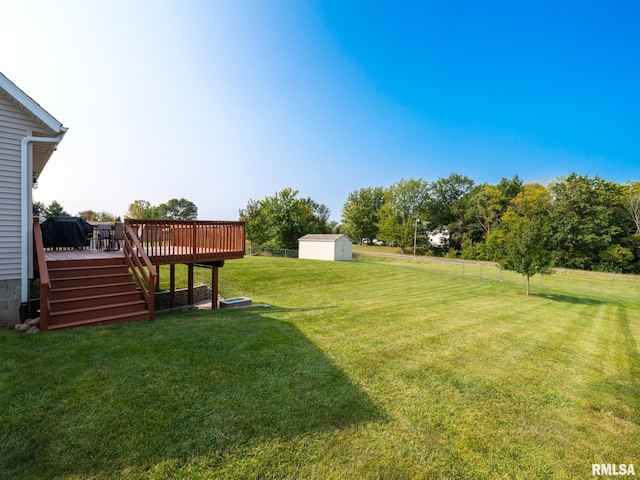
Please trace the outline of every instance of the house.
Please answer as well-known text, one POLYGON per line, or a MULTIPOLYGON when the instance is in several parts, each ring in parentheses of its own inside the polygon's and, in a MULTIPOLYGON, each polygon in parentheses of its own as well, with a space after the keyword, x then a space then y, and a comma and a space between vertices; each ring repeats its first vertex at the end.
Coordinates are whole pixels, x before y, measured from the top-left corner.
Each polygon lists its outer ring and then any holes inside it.
POLYGON ((344 234, 308 234, 298 239, 299 249, 299 258, 304 259, 308 259, 342 261, 350 261, 352 258, 352 240, 344 234))
POLYGON ((448 229, 444 226, 443 228, 436 230, 426 232, 429 244, 432 247, 443 247, 448 245, 450 237, 448 229))
POLYGON ((160 265, 169 265, 170 307, 176 307, 175 264, 188 265, 188 304, 194 305, 194 266, 211 268, 212 308, 217 308, 218 272, 226 260, 243 258, 245 251, 245 222, 125 219, 99 241, 89 240, 80 247, 72 243, 52 246, 45 242, 39 220, 33 218, 31 189, 67 129, 6 77, 0 73, 0 325, 14 326, 26 318, 30 297, 29 279, 39 278, 39 329, 45 330, 114 323, 153 320, 160 265))
POLYGON ((33 245, 32 188, 67 130, 63 125, 0 72, 0 325, 11 326, 20 321, 20 306, 28 302, 29 288, 29 279, 33 277, 33 245))

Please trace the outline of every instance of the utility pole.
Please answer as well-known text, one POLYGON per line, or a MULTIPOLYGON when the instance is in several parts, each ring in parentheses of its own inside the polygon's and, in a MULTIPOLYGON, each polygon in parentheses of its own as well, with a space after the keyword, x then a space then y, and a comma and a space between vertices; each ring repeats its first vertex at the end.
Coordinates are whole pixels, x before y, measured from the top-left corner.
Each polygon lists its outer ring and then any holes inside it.
POLYGON ((416 252, 417 236, 417 226, 420 220, 419 219, 418 214, 416 214, 416 220, 414 228, 414 234, 413 251, 413 255, 416 256, 416 252))

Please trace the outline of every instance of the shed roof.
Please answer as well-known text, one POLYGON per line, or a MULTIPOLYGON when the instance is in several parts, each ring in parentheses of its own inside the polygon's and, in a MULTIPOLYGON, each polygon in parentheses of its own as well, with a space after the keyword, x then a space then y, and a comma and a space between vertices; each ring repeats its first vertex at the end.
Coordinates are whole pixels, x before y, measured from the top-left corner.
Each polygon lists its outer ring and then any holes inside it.
POLYGON ((343 234, 307 234, 297 240, 302 241, 315 241, 334 242, 339 239, 343 237, 347 239, 347 240, 351 242, 350 238, 343 234))

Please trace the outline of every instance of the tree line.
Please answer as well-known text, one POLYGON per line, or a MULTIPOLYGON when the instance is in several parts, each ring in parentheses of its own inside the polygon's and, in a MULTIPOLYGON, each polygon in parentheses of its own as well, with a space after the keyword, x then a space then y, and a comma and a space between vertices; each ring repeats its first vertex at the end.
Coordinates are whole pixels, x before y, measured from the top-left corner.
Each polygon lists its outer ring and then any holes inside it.
MULTIPOLYGON (((194 203, 184 198, 178 199, 171 199, 165 203, 154 205, 145 200, 134 200, 129 206, 125 218, 145 219, 197 220, 198 212, 198 208, 194 203)), ((70 216, 58 201, 54 200, 47 206, 43 202, 33 201, 33 215, 43 217, 48 219, 54 216, 70 216)), ((89 209, 78 212, 77 216, 89 221, 104 222, 116 222, 120 221, 120 217, 106 211, 96 211, 89 209)))
POLYGON ((615 272, 640 273, 640 182, 617 183, 600 178, 573 174, 557 178, 547 184, 523 182, 517 175, 510 179, 504 177, 496 184, 485 183, 477 184, 469 177, 454 173, 448 177, 429 182, 423 179, 402 179, 387 187, 365 187, 350 193, 343 207, 341 225, 329 221, 329 209, 311 199, 298 198, 298 191, 288 188, 262 200, 250 200, 246 208, 240 210, 240 219, 246 221, 247 239, 274 248, 297 248, 297 239, 307 233, 346 233, 352 240, 375 239, 401 247, 403 251, 411 251, 415 245, 418 253, 498 262, 507 268, 520 272, 547 273, 554 267, 615 272), (431 246, 428 235, 443 231, 448 239, 444 245, 431 246))
POLYGON ((476 184, 469 178, 455 173, 431 183, 420 179, 400 180, 386 189, 378 187, 360 189, 350 194, 343 208, 343 230, 353 238, 370 237, 394 242, 405 249, 417 233, 424 249, 433 254, 443 254, 470 259, 501 262, 510 247, 528 245, 528 250, 544 248, 544 256, 556 267, 591 270, 640 273, 640 182, 621 184, 599 178, 574 174, 557 178, 548 184, 532 183, 524 184, 517 175, 510 179, 503 178, 496 184, 476 184), (449 242, 441 248, 430 247, 425 240, 430 231, 447 231, 449 242), (517 232, 520 242, 513 239, 517 232))

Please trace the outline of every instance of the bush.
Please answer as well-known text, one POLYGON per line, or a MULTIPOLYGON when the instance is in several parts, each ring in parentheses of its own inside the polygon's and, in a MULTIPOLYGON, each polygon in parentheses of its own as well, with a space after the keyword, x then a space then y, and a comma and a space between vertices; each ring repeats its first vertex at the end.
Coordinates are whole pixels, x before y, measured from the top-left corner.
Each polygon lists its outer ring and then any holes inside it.
POLYGON ((600 253, 601 262, 596 267, 597 270, 612 272, 628 271, 631 264, 634 258, 633 252, 629 249, 617 244, 615 244, 600 253))

